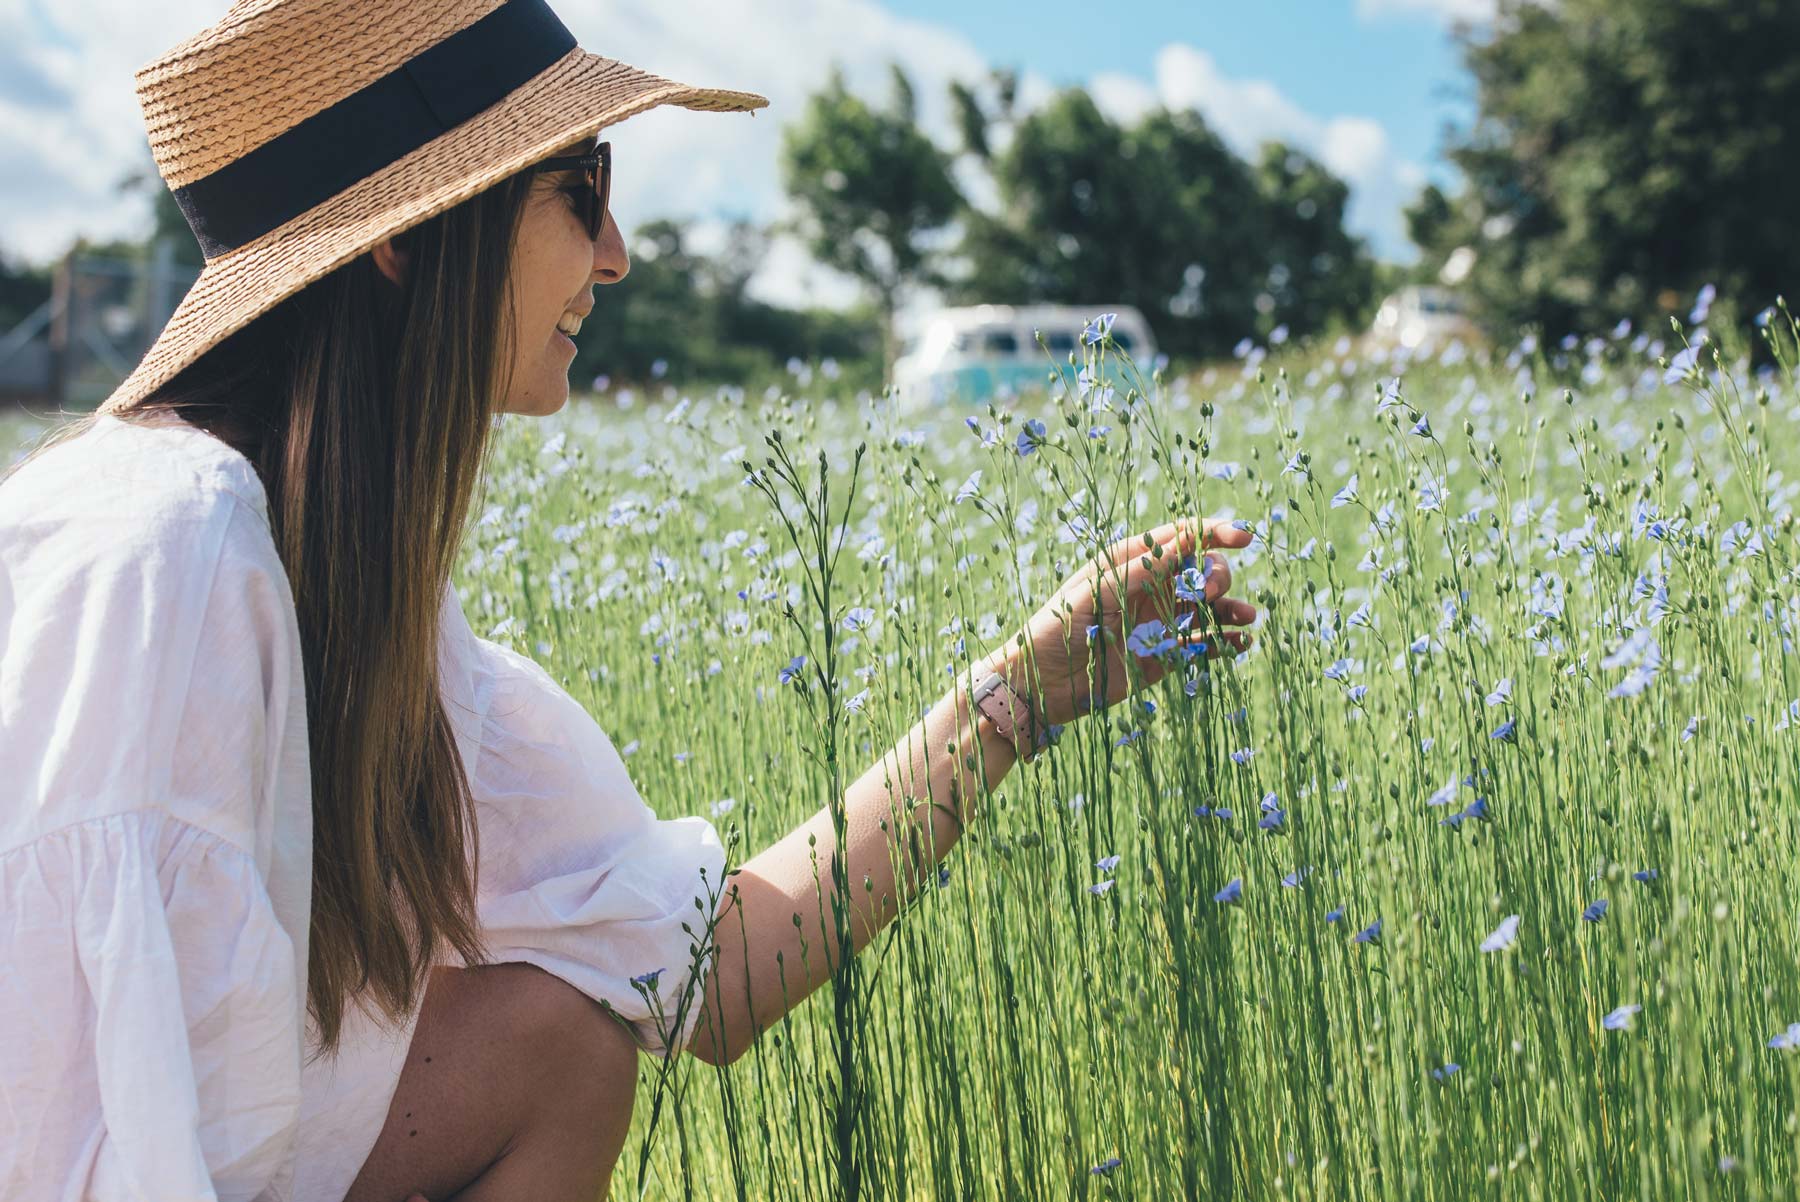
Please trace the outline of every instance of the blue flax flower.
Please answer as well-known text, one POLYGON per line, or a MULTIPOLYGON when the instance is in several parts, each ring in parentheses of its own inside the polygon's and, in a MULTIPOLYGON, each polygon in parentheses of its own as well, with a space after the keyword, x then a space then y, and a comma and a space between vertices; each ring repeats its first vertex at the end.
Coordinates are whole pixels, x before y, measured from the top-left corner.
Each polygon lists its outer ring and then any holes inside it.
POLYGON ((1353 473, 1349 479, 1334 495, 1329 506, 1334 509, 1355 503, 1358 499, 1358 475, 1353 473))
POLYGON ((1598 923, 1603 920, 1609 908, 1609 901, 1603 898, 1594 901, 1584 909, 1581 916, 1583 921, 1591 923, 1598 923))
POLYGON ((1127 639, 1127 648, 1141 658, 1153 658, 1167 653, 1178 645, 1178 639, 1169 632, 1161 620, 1153 618, 1133 628, 1127 639))
POLYGON ((1105 1176, 1109 1174, 1123 1163, 1119 1157, 1111 1157, 1091 1167, 1090 1174, 1105 1176))
POLYGON ((1509 719, 1490 733, 1490 739, 1516 743, 1516 719, 1509 719))
POLYGON ((1632 873, 1632 879, 1641 883, 1648 883, 1659 878, 1659 870, 1652 868, 1637 871, 1632 873))
POLYGON ((1514 914, 1503 920, 1498 927, 1481 942, 1480 949, 1483 953, 1490 953, 1512 947, 1516 941, 1521 916, 1514 914))
POLYGON ((1103 858, 1095 863, 1095 867, 1104 872, 1110 873, 1114 871, 1119 863, 1121 858, 1117 853, 1103 858))
POLYGON ((1607 1030, 1629 1030, 1631 1017, 1643 1008, 1639 1004, 1626 1004, 1618 1007, 1602 1018, 1602 1027, 1607 1030))
POLYGON ((1240 900, 1242 891, 1242 879, 1234 877, 1228 884, 1214 895, 1213 901, 1223 904, 1235 903, 1240 900))
POLYGON ((1461 1066, 1454 1062, 1446 1062, 1441 1067, 1431 1070, 1431 1077, 1442 1082, 1461 1070, 1461 1066))
POLYGON ((1325 921, 1329 924, 1334 924, 1342 920, 1344 916, 1344 908, 1341 905, 1327 912, 1325 916, 1325 921))
POLYGON ((1108 336, 1117 317, 1117 313, 1103 313, 1096 317, 1088 323, 1083 332, 1082 339, 1083 344, 1090 346, 1098 343, 1108 336))
POLYGON ((1308 865, 1282 876, 1280 883, 1283 888, 1298 888, 1315 870, 1313 866, 1308 865))
POLYGON ((659 968, 630 978, 631 984, 653 992, 657 989, 658 979, 667 968, 659 968))
POLYGON ((1378 918, 1374 923, 1360 931, 1353 937, 1352 942, 1361 944, 1378 942, 1381 936, 1382 920, 1378 918))
POLYGON ((1117 883, 1114 879, 1107 879, 1090 886, 1087 891, 1091 894, 1097 896, 1103 895, 1117 883))
POLYGON ((1431 437, 1432 433, 1427 416, 1421 414, 1410 430, 1413 435, 1427 438, 1431 437))
POLYGON ((1036 451, 1045 441, 1047 433, 1044 423, 1037 419, 1029 419, 1025 424, 1017 438, 1015 445, 1018 454, 1022 457, 1028 456, 1036 451))
POLYGON ((1248 764, 1255 753, 1253 748, 1246 747, 1235 750, 1229 754, 1233 762, 1241 766, 1248 764))
POLYGON ((1174 583, 1174 594, 1177 599, 1197 604, 1206 601, 1204 586, 1210 571, 1211 563, 1209 559, 1204 566, 1194 566, 1185 568, 1176 577, 1174 583))
POLYGON ((1800 1021, 1789 1025, 1784 1031, 1777 1034, 1768 1041, 1767 1046, 1775 1050, 1787 1050, 1800 1049, 1800 1021))
POLYGON ((784 685, 798 678, 807 661, 805 655, 796 655, 787 666, 781 669, 778 674, 778 682, 784 685))

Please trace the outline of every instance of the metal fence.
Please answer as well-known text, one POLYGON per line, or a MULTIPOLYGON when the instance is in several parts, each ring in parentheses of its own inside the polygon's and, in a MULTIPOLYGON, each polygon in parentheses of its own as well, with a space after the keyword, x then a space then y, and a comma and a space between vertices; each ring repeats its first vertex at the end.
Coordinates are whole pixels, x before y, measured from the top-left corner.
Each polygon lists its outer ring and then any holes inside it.
POLYGON ((90 408, 106 398, 142 357, 199 273, 197 269, 175 263, 173 240, 159 240, 142 262, 70 252, 54 268, 51 297, 10 330, 0 332, 0 397, 32 405, 74 409, 90 408))

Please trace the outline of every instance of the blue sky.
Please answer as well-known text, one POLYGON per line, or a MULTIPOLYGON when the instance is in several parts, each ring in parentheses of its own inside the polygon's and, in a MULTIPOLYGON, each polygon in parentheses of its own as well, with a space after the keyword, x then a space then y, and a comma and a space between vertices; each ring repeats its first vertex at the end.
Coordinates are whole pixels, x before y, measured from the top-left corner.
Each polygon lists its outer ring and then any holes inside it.
MULTIPOLYGON (((891 62, 898 60, 914 81, 923 127, 944 146, 956 140, 946 92, 951 79, 979 83, 999 63, 1021 71, 1021 104, 1029 110, 1069 83, 1084 85, 1112 118, 1127 122, 1156 104, 1197 109, 1242 154, 1269 138, 1288 140, 1318 156, 1353 186, 1349 223, 1386 258, 1410 257, 1399 213, 1429 178, 1451 179, 1437 154, 1444 122, 1465 117, 1467 83, 1448 33, 1453 20, 1490 15, 1494 0, 1165 0, 1102 7, 1052 0, 550 0, 585 48, 681 81, 762 92, 772 104, 754 117, 660 108, 614 126, 614 214, 627 232, 651 217, 677 217, 691 222, 690 247, 705 254, 723 249, 733 217, 768 223, 791 215, 778 170, 781 131, 838 65, 854 91, 884 101, 891 62)), ((148 193, 119 189, 126 174, 154 172, 132 83, 133 72, 222 16, 229 0, 0 0, 0 251, 41 263, 60 255, 74 237, 140 237, 148 229, 148 193)), ((855 284, 811 263, 796 239, 776 238, 750 289, 774 303, 840 305, 856 298, 855 284)), ((964 178, 975 203, 993 200, 980 178, 964 178)), ((375 0, 292 0, 306 4, 371 3, 375 0)))
POLYGON ((997 65, 1011 64, 1041 73, 1058 86, 1084 83, 1100 71, 1151 78, 1158 50, 1174 41, 1206 49, 1230 75, 1268 80, 1303 110, 1324 115, 1348 109, 1365 113, 1383 124, 1398 153, 1439 175, 1437 156, 1444 121, 1464 121, 1469 111, 1469 82, 1449 33, 1448 19, 1479 7, 1455 4, 1357 4, 1348 0, 1246 0, 1229 4, 1211 0, 1163 0, 1120 6, 1099 6, 1066 0, 894 0, 894 11, 961 31, 997 65))

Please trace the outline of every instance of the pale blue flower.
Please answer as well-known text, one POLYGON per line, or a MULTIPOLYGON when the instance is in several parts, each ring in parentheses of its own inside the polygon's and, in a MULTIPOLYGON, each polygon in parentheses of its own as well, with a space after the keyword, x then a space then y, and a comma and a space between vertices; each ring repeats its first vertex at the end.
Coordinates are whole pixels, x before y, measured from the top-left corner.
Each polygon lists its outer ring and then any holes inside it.
POLYGON ((1029 419, 1025 424, 1017 438, 1015 445, 1018 454, 1022 457, 1032 454, 1046 441, 1047 431, 1043 421, 1036 419, 1029 419))
POLYGON ((1514 914, 1504 919, 1497 928, 1480 943, 1480 952, 1490 953, 1511 947, 1516 941, 1521 916, 1514 914))
POLYGON ((1689 315, 1690 323, 1696 325, 1703 323, 1707 320, 1711 307, 1717 296, 1717 288, 1711 283, 1707 283, 1700 290, 1696 298, 1695 304, 1689 315))
POLYGON ((1626 1004, 1618 1007, 1602 1018, 1602 1027, 1607 1030, 1629 1030, 1631 1017, 1643 1008, 1638 1004, 1626 1004))

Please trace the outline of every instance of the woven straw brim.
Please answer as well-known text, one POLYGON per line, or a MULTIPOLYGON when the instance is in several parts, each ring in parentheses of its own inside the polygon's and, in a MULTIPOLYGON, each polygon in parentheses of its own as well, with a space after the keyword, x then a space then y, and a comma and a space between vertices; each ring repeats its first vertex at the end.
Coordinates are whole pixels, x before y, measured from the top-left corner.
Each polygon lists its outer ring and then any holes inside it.
POLYGON ((259 239, 208 262, 140 363, 100 407, 103 412, 128 408, 186 368, 210 348, 286 298, 384 240, 458 204, 568 144, 654 107, 673 105, 704 111, 739 112, 765 107, 768 99, 753 93, 696 87, 666 79, 576 48, 495 105, 259 239))

